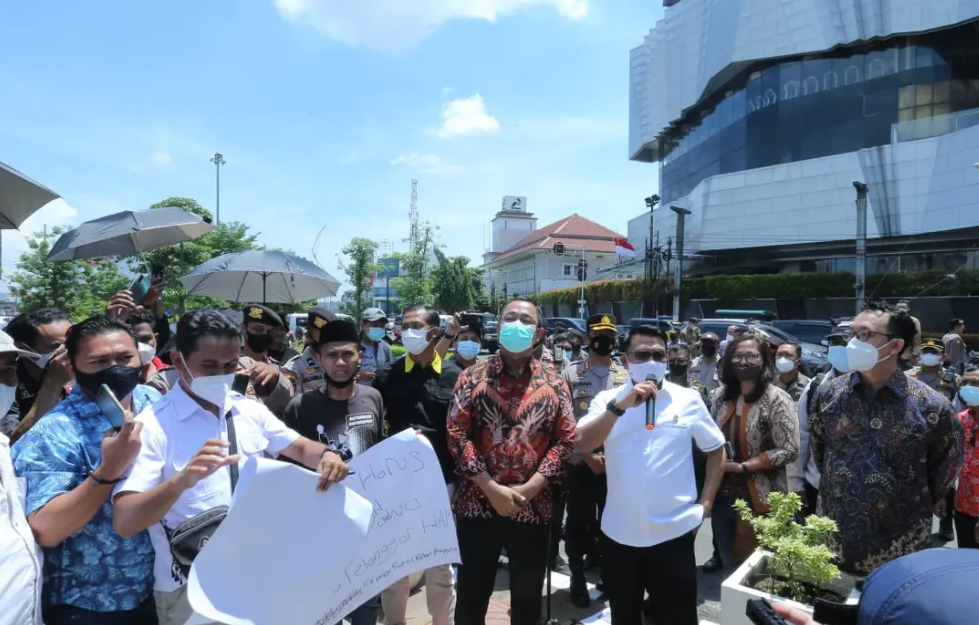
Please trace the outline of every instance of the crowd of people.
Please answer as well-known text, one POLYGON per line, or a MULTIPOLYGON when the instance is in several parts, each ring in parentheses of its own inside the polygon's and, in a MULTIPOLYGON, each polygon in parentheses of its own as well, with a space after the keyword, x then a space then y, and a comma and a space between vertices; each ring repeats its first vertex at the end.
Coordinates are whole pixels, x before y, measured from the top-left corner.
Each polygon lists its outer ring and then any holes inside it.
MULTIPOLYGON (((920 340, 920 327, 906 309, 873 303, 851 325, 828 336, 830 369, 810 379, 800 374, 801 346, 786 342, 773 349, 763 335, 733 327, 723 341, 691 321, 673 337, 652 326, 633 327, 620 343, 615 316, 597 313, 587 320, 587 334, 563 333, 548 337, 542 311, 529 299, 513 298, 500 313, 499 353, 480 358, 482 327, 457 314, 444 327, 437 311, 425 306, 408 307, 401 322, 405 355, 396 358, 386 337, 387 314, 374 307, 363 312, 359 327, 320 307, 309 310, 302 353, 290 348, 282 318, 265 304, 245 305, 240 318, 212 308, 186 312, 172 329, 155 291, 139 305, 124 291, 107 303, 106 314, 75 321, 53 307, 20 314, 0 334, 0 531, 0 624, 183 625, 193 614, 185 588, 193 558, 227 513, 242 462, 257 456, 278 458, 317 471, 320 492, 345 479, 349 461, 390 435, 410 428, 432 443, 456 520, 461 563, 424 570, 428 610, 435 625, 484 623, 502 555, 508 566, 512 624, 538 625, 547 570, 569 573, 571 600, 582 609, 591 603, 585 572, 596 567, 615 624, 697 624, 697 565, 693 543, 703 522, 711 523, 715 553, 702 567, 709 574, 737 566, 756 547, 733 505, 739 499, 764 514, 772 492, 798 492, 804 500, 804 513, 828 516, 840 527, 833 546, 843 569, 859 576, 929 546, 933 513, 964 547, 979 547, 979 369, 964 367, 963 323, 954 319, 944 341, 920 340)), ((404 624, 412 582, 404 577, 345 617, 353 625, 404 624)))

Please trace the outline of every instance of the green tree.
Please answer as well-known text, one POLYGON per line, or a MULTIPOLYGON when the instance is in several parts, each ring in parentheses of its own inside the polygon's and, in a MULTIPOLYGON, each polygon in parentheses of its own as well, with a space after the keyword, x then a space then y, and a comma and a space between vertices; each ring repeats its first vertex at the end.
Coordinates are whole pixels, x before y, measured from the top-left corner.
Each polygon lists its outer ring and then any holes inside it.
POLYGON ((431 273, 431 286, 436 308, 451 314, 472 309, 473 299, 471 270, 468 266, 469 258, 462 256, 449 258, 440 250, 436 248, 435 253, 438 265, 431 273))
POLYGON ((421 305, 431 305, 433 301, 431 275, 431 259, 436 248, 435 233, 437 226, 427 221, 418 224, 413 240, 409 240, 412 251, 408 253, 396 254, 395 258, 400 262, 401 276, 390 280, 390 285, 398 291, 400 301, 404 306, 421 305))
MULTIPOLYGON (((147 252, 130 258, 131 270, 148 274, 154 269, 162 269, 164 280, 164 305, 180 314, 186 309, 210 306, 229 307, 228 302, 206 297, 190 296, 178 279, 199 265, 213 258, 228 253, 257 249, 257 235, 250 234, 248 225, 238 222, 224 222, 212 231, 192 241, 147 252)), ((200 216, 206 221, 211 221, 211 213, 194 200, 189 198, 172 197, 152 205, 151 209, 177 207, 200 216)))
POLYGON ((340 261, 340 267, 347 277, 352 288, 344 294, 352 297, 353 303, 346 306, 344 311, 358 320, 364 309, 370 307, 372 291, 371 285, 373 278, 380 268, 376 262, 377 242, 363 237, 355 237, 343 248, 342 252, 346 257, 346 262, 340 261))
POLYGON ((485 270, 481 268, 469 267, 467 270, 473 298, 473 309, 482 312, 491 312, 495 315, 497 311, 492 308, 490 297, 485 286, 485 270))
POLYGON ((21 298, 19 312, 27 312, 49 306, 58 307, 75 319, 79 320, 105 311, 105 306, 112 295, 126 287, 128 280, 119 269, 115 261, 103 258, 50 262, 45 261, 53 243, 66 229, 57 227, 48 232, 35 232, 28 241, 28 250, 22 254, 17 264, 18 271, 10 277, 11 287, 21 298))

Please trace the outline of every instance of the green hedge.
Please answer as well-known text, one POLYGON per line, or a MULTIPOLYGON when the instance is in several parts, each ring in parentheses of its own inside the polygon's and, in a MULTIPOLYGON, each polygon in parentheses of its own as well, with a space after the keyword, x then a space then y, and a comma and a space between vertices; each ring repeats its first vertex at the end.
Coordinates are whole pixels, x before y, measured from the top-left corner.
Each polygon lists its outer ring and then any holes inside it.
MULTIPOLYGON (((852 297, 854 293, 855 276, 848 273, 790 273, 784 274, 727 275, 687 278, 684 282, 684 300, 709 299, 728 301, 761 298, 800 300, 809 298, 852 297)), ((879 297, 952 296, 979 296, 979 271, 961 271, 951 276, 939 271, 918 272, 867 277, 867 293, 879 297)), ((602 304, 620 301, 644 301, 644 280, 608 280, 586 283, 586 300, 592 304, 602 304)), ((532 297, 538 304, 560 305, 576 303, 580 296, 580 287, 570 287, 539 293, 532 297)), ((660 280, 653 282, 651 289, 653 298, 672 296, 673 280, 660 280)))

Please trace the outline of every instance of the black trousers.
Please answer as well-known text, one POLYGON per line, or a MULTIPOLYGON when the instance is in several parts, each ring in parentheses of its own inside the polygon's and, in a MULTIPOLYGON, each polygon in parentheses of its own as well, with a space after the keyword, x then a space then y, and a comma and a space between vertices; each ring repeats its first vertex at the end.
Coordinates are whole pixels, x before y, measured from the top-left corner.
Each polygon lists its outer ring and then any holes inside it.
POLYGON ((598 540, 600 533, 601 518, 605 505, 607 493, 607 479, 605 474, 595 474, 586 464, 570 465, 567 504, 567 518, 565 532, 565 543, 569 567, 573 573, 583 571, 585 557, 590 554, 598 554, 598 540))
POLYGON ((979 544, 975 539, 975 530, 978 518, 960 512, 956 510, 954 513, 954 520, 955 532, 957 536, 957 544, 959 548, 979 548, 979 544))
POLYGON ((521 523, 496 515, 493 519, 479 520, 457 519, 457 531, 461 560, 458 571, 455 622, 461 625, 483 625, 495 584, 498 560, 502 550, 506 548, 509 561, 511 608, 511 625, 537 625, 541 615, 541 604, 547 559, 549 528, 547 524, 521 523))
POLYGON ((602 534, 602 575, 611 611, 612 622, 616 625, 643 625, 644 594, 648 589, 650 614, 652 622, 673 625, 697 625, 697 583, 694 545, 695 535, 691 532, 678 538, 650 547, 632 547, 620 544, 602 534))
POLYGON ((47 608, 43 612, 43 620, 46 625, 158 625, 158 619, 154 600, 152 594, 134 610, 115 612, 100 612, 87 610, 69 605, 58 605, 47 608))
POLYGON ((948 491, 945 497, 946 507, 946 517, 940 520, 940 532, 951 532, 953 529, 953 513, 955 505, 956 488, 952 487, 948 491))
POLYGON ((818 496, 819 491, 806 480, 805 480, 803 484, 807 500, 807 505, 804 505, 800 515, 804 518, 815 514, 818 496))

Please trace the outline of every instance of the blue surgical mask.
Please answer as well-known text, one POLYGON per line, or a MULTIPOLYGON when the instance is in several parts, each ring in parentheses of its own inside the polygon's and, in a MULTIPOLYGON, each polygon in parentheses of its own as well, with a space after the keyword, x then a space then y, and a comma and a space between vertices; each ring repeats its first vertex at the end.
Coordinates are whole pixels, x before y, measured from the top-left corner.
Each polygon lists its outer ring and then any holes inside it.
POLYGON ((565 350, 563 353, 564 357, 564 360, 568 361, 572 361, 573 359, 572 352, 570 351, 565 350))
POLYGON ((963 386, 959 389, 959 393, 963 401, 967 406, 974 407, 979 406, 979 387, 973 386, 963 386))
POLYGON ((837 371, 843 373, 851 371, 848 361, 847 354, 847 347, 838 345, 829 347, 828 352, 828 360, 832 367, 837 371))
POLYGON ((517 321, 503 323, 500 333, 499 340, 502 347, 508 352, 512 354, 521 354, 532 348, 536 326, 530 325, 517 321))
POLYGON ((383 328, 376 327, 372 327, 368 329, 367 336, 372 341, 377 342, 381 340, 385 337, 387 331, 383 328))
POLYGON ((480 344, 476 341, 460 341, 457 346, 456 353, 463 359, 469 361, 476 359, 480 351, 480 344))

